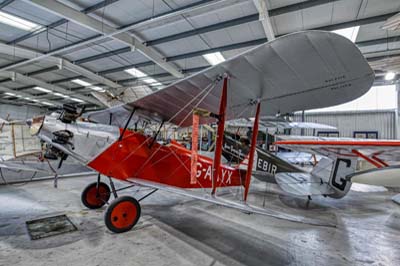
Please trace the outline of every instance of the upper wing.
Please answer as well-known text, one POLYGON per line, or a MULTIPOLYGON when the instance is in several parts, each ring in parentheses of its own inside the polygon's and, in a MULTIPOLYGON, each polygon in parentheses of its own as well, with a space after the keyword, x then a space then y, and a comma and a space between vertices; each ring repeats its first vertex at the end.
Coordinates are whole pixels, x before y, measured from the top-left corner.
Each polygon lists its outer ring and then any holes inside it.
MULTIPOLYGON (((125 105, 125 109, 137 108, 139 112, 145 111, 146 113, 183 127, 191 125, 191 119, 190 114, 195 107, 206 109, 214 113, 218 113, 220 95, 222 86, 221 77, 225 74, 229 75, 228 94, 227 119, 245 118, 254 116, 254 111, 251 107, 257 99, 261 101, 261 115, 269 115, 279 113, 288 113, 296 111, 325 107, 347 102, 359 97, 368 91, 374 81, 374 73, 356 46, 349 40, 341 36, 330 32, 314 31, 309 31, 286 35, 275 40, 261 45, 222 63, 209 68, 170 85, 163 89, 125 105)), ((200 123, 209 123, 208 119, 203 119, 200 123)))
POLYGON ((330 157, 356 157, 357 155, 352 150, 356 150, 369 157, 375 156, 383 160, 390 161, 400 161, 400 141, 396 140, 357 139, 351 138, 335 138, 315 137, 293 136, 279 136, 281 140, 274 142, 278 146, 292 150, 319 154, 330 157))

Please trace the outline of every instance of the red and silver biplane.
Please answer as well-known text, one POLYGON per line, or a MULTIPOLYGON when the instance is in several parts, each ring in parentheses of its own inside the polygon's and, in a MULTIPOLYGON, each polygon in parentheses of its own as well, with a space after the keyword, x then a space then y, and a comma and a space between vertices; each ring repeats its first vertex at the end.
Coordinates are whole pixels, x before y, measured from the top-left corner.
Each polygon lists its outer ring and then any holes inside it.
MULTIPOLYGON (((361 96, 369 90, 374 80, 374 73, 360 52, 351 41, 334 33, 317 31, 308 31, 288 35, 256 47, 231 59, 172 84, 163 89, 128 104, 89 114, 88 118, 90 122, 83 122, 77 119, 78 114, 70 107, 60 115, 51 115, 34 118, 31 122, 32 133, 47 143, 49 148, 63 159, 67 154, 103 175, 125 181, 135 185, 153 188, 152 193, 160 189, 252 213, 259 213, 286 219, 285 215, 255 207, 246 204, 250 183, 255 145, 251 145, 251 151, 248 160, 248 171, 220 164, 225 121, 232 119, 255 117, 253 131, 257 132, 260 115, 272 115, 335 105, 350 101, 361 96), (161 145, 155 140, 164 124, 170 124, 182 127, 193 126, 193 149, 189 150, 174 141, 167 145, 161 145), (214 159, 208 158, 197 154, 196 132, 199 125, 218 122, 214 159), (244 187, 242 201, 229 201, 216 196, 218 187, 233 187, 244 187), (137 124, 142 119, 160 122, 160 127, 153 136, 146 136, 141 131, 127 129, 132 125, 137 124), (210 194, 199 192, 208 189, 210 194)), ((138 221, 141 210, 138 199, 128 196, 117 197, 117 192, 110 178, 111 189, 100 180, 90 185, 82 192, 82 201, 88 208, 100 208, 108 201, 112 193, 115 197, 105 212, 105 223, 112 232, 124 232, 131 229, 138 221)), ((255 143, 255 134, 250 142, 255 143)))

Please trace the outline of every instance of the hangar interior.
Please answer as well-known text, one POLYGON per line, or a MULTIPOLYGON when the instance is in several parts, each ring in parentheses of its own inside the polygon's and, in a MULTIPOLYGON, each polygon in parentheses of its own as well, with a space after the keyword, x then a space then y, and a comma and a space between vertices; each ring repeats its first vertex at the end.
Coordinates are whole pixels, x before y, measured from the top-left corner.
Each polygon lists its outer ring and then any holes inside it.
MULTIPOLYGON (((333 32, 346 38, 359 50, 374 73, 373 86, 368 93, 342 107, 330 107, 292 112, 285 118, 290 122, 320 123, 334 128, 292 128, 289 136, 377 139, 397 141, 400 137, 398 102, 400 97, 400 1, 395 0, 26 0, 1 0, 0 5, 0 260, 0 265, 154 265, 325 265, 400 265, 400 205, 399 187, 392 186, 354 184, 346 196, 340 199, 325 197, 297 197, 283 193, 277 186, 253 177, 249 197, 250 203, 260 203, 279 215, 279 219, 232 209, 161 190, 152 195, 148 188, 127 187, 119 180, 114 182, 117 188, 124 188, 122 195, 133 195, 143 200, 141 218, 132 231, 121 234, 111 233, 103 224, 104 207, 94 211, 81 204, 81 192, 88 183, 96 181, 96 171, 69 158, 49 162, 50 174, 42 169, 25 172, 23 167, 31 167, 22 160, 22 169, 17 169, 14 160, 22 154, 42 149, 43 142, 29 135, 29 128, 19 129, 21 121, 65 110, 65 106, 73 106, 83 113, 101 111, 131 103, 168 88, 180 80, 222 64, 270 41, 274 42, 298 32, 319 31, 333 32), (53 228, 47 228, 49 236, 35 238, 30 222, 46 217, 65 216, 72 226, 52 236, 53 228), (308 219, 318 218, 330 224, 318 226, 285 220, 281 214, 308 219)), ((200 153, 204 142, 211 143, 202 151, 215 152, 217 124, 200 127, 200 153)), ((357 154, 377 168, 391 167, 386 163, 357 154)), ((242 189, 220 188, 226 194, 238 194, 242 189)), ((192 137, 192 130, 184 129, 178 138, 192 137)), ((152 130, 155 141, 162 128, 152 130)), ((121 140, 133 114, 134 110, 121 135, 121 140)), ((393 159, 395 168, 400 157, 393 159)), ((272 67, 276 61, 266 62, 272 67)), ((379 150, 373 157, 385 152, 379 150)))

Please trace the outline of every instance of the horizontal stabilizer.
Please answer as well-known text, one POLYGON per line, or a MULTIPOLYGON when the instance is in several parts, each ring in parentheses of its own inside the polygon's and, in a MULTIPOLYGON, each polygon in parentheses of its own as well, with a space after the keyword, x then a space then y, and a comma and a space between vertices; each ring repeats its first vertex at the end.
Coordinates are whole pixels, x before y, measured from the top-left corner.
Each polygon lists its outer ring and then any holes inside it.
POLYGON ((393 198, 392 196, 392 200, 396 203, 400 205, 400 194, 395 195, 393 198))
POLYGON ((358 172, 348 176, 347 179, 352 182, 370 185, 383 186, 387 187, 400 188, 400 166, 388 166, 390 167, 376 168, 358 172))
POLYGON ((336 225, 328 222, 315 219, 306 218, 282 213, 275 211, 249 205, 245 203, 228 200, 215 196, 209 194, 201 193, 197 191, 193 190, 189 190, 170 186, 159 183, 141 179, 137 178, 131 178, 126 181, 136 184, 140 186, 148 187, 165 191, 179 195, 190 197, 196 199, 215 204, 222 206, 239 210, 246 213, 250 213, 259 214, 267 216, 299 223, 308 224, 318 226, 336 227, 336 225))
POLYGON ((333 189, 329 185, 328 183, 317 177, 316 177, 309 173, 304 173, 298 172, 300 173, 276 173, 275 178, 277 183, 281 189, 288 193, 299 196, 311 196, 328 195, 334 193, 333 189))

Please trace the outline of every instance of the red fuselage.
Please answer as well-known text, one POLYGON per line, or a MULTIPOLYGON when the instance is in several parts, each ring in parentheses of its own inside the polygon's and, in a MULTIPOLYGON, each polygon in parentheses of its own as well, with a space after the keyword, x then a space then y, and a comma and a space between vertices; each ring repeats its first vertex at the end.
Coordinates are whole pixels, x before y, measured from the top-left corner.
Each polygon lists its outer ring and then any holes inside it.
MULTIPOLYGON (((105 175, 123 180, 130 178, 139 178, 164 184, 184 188, 212 188, 213 163, 212 159, 199 155, 196 174, 197 182, 191 185, 191 151, 185 148, 181 145, 175 142, 168 145, 161 145, 156 142, 150 147, 152 139, 136 132, 126 131, 122 140, 118 140, 88 164, 88 166, 105 175)), ((237 168, 221 165, 217 181, 217 186, 221 187, 228 186, 238 186, 243 185, 246 172, 237 168)))

